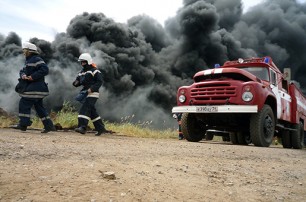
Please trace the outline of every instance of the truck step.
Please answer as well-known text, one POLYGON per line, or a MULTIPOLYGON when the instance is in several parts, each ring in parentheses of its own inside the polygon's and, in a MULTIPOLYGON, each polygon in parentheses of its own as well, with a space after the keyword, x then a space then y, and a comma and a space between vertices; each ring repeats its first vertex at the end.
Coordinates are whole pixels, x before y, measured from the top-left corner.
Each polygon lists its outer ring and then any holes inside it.
POLYGON ((276 127, 282 129, 283 130, 296 131, 296 129, 286 127, 281 124, 276 124, 276 127))

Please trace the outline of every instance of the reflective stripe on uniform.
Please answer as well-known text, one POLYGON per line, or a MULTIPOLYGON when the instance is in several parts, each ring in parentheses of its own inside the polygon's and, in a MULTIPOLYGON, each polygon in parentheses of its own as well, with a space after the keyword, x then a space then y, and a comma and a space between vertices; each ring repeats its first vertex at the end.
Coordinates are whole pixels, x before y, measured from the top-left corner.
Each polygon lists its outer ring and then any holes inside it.
POLYGON ((92 77, 94 77, 94 73, 91 71, 87 71, 86 74, 91 74, 92 77))
POLYGON ((29 114, 25 114, 19 113, 18 116, 21 117, 26 117, 30 118, 32 116, 29 114))
POLYGON ((98 92, 95 92, 88 94, 87 98, 88 97, 92 97, 99 98, 99 93, 98 92))
POLYGON ((97 73, 102 73, 98 70, 96 70, 93 72, 93 76, 97 73))
POLYGON ((35 67, 40 64, 45 64, 45 62, 43 61, 39 61, 35 63, 28 63, 25 65, 35 67))
POLYGON ((46 117, 41 118, 42 122, 43 121, 51 118, 48 116, 46 117))
POLYGON ((31 92, 25 92, 21 94, 18 94, 22 97, 29 98, 43 98, 49 95, 49 92, 42 92, 35 91, 31 92))
POLYGON ((98 70, 93 71, 95 72, 89 71, 85 72, 88 73, 92 75, 94 77, 96 73, 102 73, 98 70))
POLYGON ((82 76, 86 74, 90 74, 94 77, 95 74, 98 73, 102 73, 98 70, 96 70, 93 72, 91 71, 81 72, 77 75, 82 76))
POLYGON ((85 72, 82 72, 78 73, 78 76, 83 76, 87 73, 85 72))
POLYGON ((84 119, 91 120, 90 117, 83 115, 78 115, 78 118, 83 118, 84 119))
POLYGON ((28 94, 31 95, 29 94, 36 95, 49 95, 49 92, 43 92, 35 91, 31 91, 29 92, 25 92, 22 94, 28 94))
POLYGON ((91 121, 93 122, 97 121, 101 119, 101 117, 100 116, 96 118, 91 121))
POLYGON ((43 98, 47 96, 48 95, 29 95, 31 94, 27 95, 23 94, 18 94, 22 97, 29 98, 43 98))

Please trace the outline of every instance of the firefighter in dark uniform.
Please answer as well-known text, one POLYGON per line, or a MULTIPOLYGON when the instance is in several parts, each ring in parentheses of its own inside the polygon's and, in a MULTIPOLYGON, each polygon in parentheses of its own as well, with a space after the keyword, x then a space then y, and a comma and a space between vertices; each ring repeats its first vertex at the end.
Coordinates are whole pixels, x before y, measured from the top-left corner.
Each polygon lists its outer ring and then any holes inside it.
POLYGON ((73 83, 74 87, 83 86, 82 90, 79 92, 85 94, 83 101, 81 101, 82 105, 79 112, 78 119, 78 128, 75 129, 75 131, 82 134, 86 134, 87 126, 90 119, 93 123, 96 131, 95 136, 99 136, 103 133, 108 133, 113 131, 106 130, 101 118, 96 111, 95 104, 99 97, 99 89, 103 83, 102 76, 101 72, 97 69, 95 64, 93 62, 92 58, 89 53, 84 53, 80 55, 78 60, 81 64, 83 68, 78 74, 77 78, 73 83))
POLYGON ((37 47, 33 44, 28 42, 24 42, 22 46, 23 53, 26 59, 24 67, 20 71, 20 79, 27 81, 27 85, 24 92, 18 93, 21 97, 19 104, 19 118, 20 120, 18 125, 14 127, 23 131, 26 131, 27 127, 32 124, 30 117, 31 113, 31 109, 33 105, 44 126, 42 133, 47 133, 51 131, 56 131, 52 121, 49 116, 47 111, 43 105, 43 98, 50 94, 49 93, 47 83, 46 85, 44 76, 48 75, 49 71, 48 67, 41 57, 38 54, 37 47))

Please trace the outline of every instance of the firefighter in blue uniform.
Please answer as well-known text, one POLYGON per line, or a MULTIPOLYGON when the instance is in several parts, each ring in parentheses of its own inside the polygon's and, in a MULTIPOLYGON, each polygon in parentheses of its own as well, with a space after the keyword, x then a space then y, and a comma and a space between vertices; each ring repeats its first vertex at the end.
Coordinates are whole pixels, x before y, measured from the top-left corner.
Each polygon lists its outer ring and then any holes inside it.
POLYGON ((99 97, 99 89, 103 83, 102 76, 101 72, 97 69, 95 64, 93 62, 92 58, 89 53, 84 53, 80 55, 78 60, 83 68, 82 69, 73 83, 74 87, 83 86, 81 92, 85 98, 81 101, 82 105, 79 112, 78 119, 78 128, 75 129, 75 131, 82 134, 86 134, 87 126, 90 119, 93 123, 96 131, 95 136, 99 136, 103 133, 108 133, 113 132, 106 130, 101 118, 96 111, 95 104, 99 97))
POLYGON ((21 97, 19 104, 19 124, 14 128, 24 131, 32 124, 30 117, 31 113, 31 109, 33 105, 44 126, 42 133, 47 133, 51 131, 56 131, 52 121, 43 105, 43 98, 50 94, 49 93, 47 83, 46 85, 44 76, 48 75, 49 71, 48 67, 41 57, 39 56, 36 45, 28 42, 24 42, 22 46, 23 53, 25 57, 25 65, 20 71, 20 79, 27 81, 27 86, 24 92, 18 93, 21 97))

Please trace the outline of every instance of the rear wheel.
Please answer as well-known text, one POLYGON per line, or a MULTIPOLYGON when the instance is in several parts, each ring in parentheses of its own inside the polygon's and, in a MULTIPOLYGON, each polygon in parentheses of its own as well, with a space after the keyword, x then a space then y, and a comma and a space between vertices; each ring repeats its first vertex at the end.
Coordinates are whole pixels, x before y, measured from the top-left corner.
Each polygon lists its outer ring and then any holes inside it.
POLYGON ((292 147, 295 149, 302 149, 304 146, 304 128, 303 123, 298 123, 300 124, 295 124, 294 127, 295 130, 291 132, 291 139, 292 147))
POLYGON ((232 144, 237 145, 238 143, 237 133, 235 132, 230 132, 230 139, 232 143, 232 144))
POLYGON ((282 138, 282 142, 283 148, 292 148, 291 139, 291 138, 290 134, 288 130, 285 130, 281 131, 282 138))
POLYGON ((230 142, 230 135, 228 132, 226 135, 225 133, 222 137, 222 140, 226 142, 230 142))
POLYGON ((206 135, 205 139, 208 140, 213 140, 214 136, 214 132, 210 131, 206 131, 206 135))
POLYGON ((306 131, 304 131, 304 148, 306 145, 306 131))
POLYGON ((238 132, 237 134, 238 144, 242 145, 246 145, 251 144, 252 141, 251 140, 250 134, 245 132, 246 133, 238 132))
POLYGON ((196 118, 195 114, 189 113, 185 113, 182 115, 181 124, 182 132, 187 140, 193 142, 197 142, 201 140, 202 140, 205 135, 206 131, 204 124, 196 118))
POLYGON ((253 142, 255 146, 265 147, 269 147, 271 144, 274 136, 275 128, 275 119, 274 114, 270 106, 268 105, 264 105, 262 109, 258 113, 254 114, 252 114, 250 121, 250 134, 252 141, 253 142))

